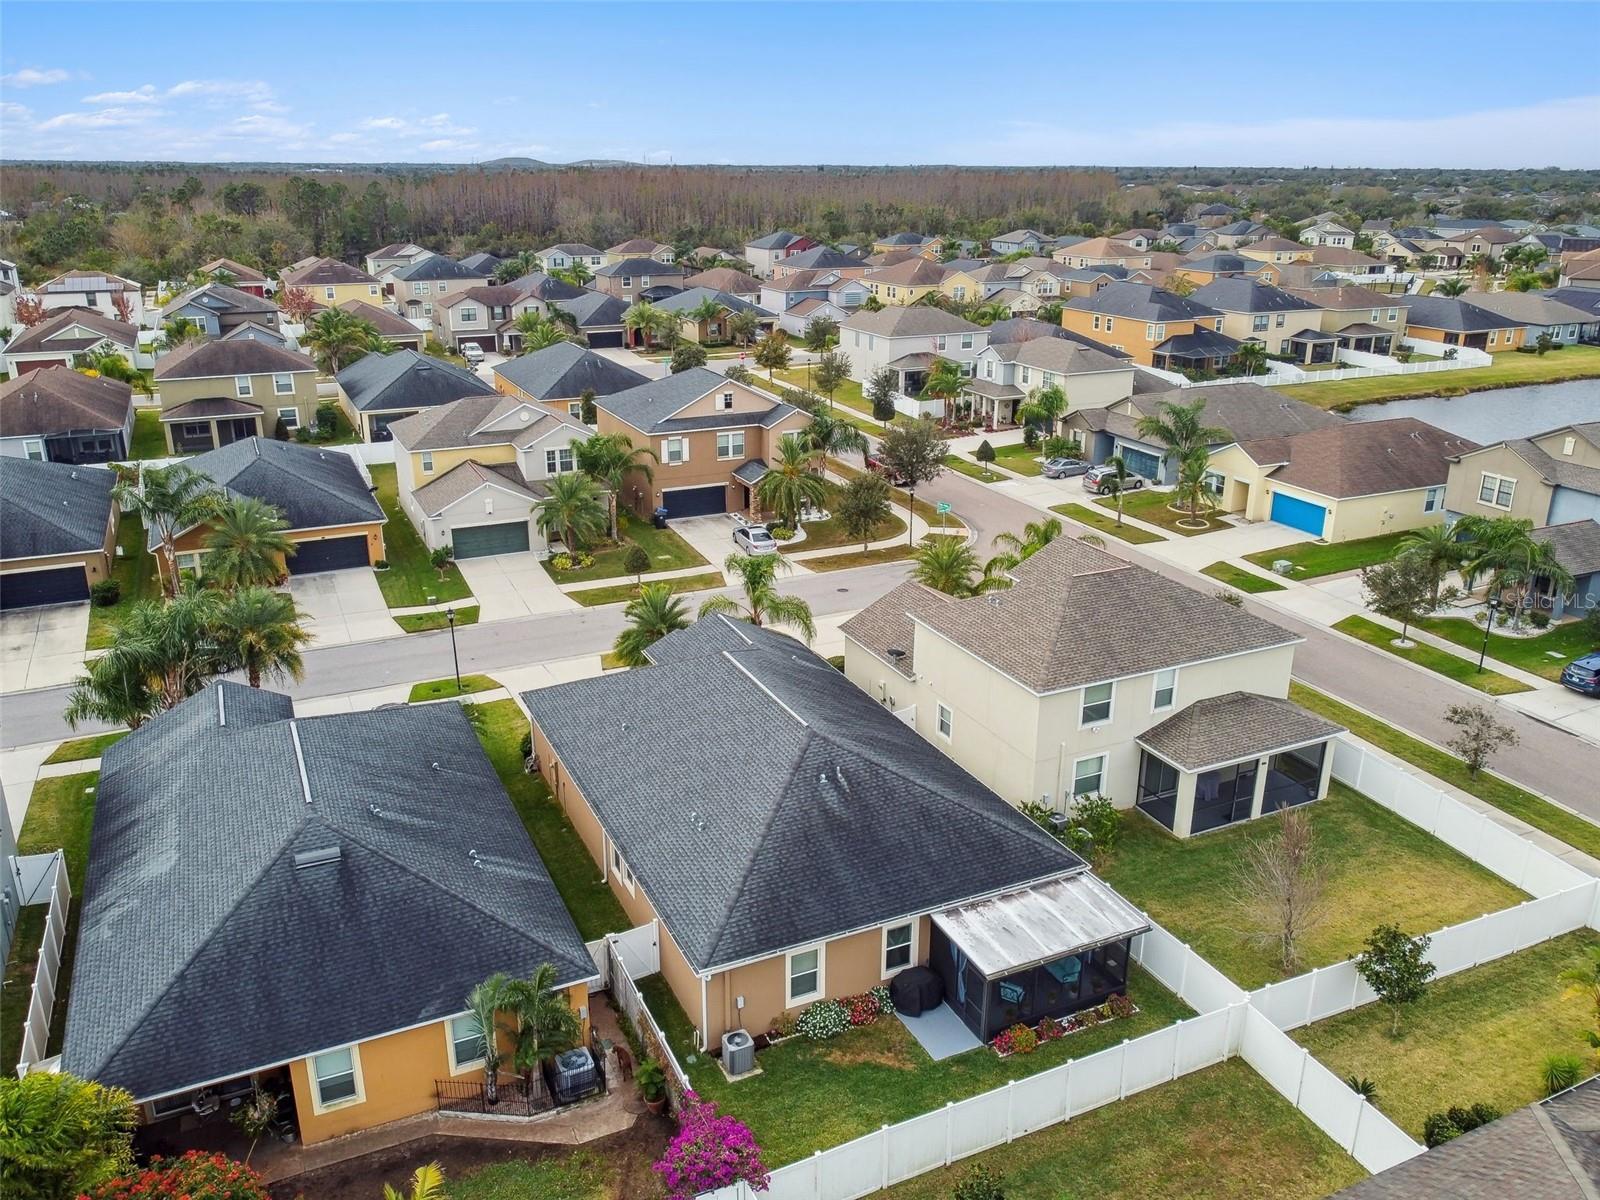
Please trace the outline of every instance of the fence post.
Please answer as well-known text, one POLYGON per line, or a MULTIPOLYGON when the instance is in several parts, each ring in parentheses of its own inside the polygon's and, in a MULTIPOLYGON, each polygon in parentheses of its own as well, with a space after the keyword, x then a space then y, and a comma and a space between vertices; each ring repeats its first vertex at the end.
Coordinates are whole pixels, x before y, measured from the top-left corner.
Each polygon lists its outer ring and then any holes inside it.
POLYGON ((1063 1091, 1063 1100, 1061 1122, 1068 1122, 1072 1116, 1072 1089, 1073 1069, 1075 1060, 1069 1060, 1065 1065, 1065 1085, 1063 1091))
POLYGON ((1006 1085, 1007 1116, 1006 1135, 1006 1144, 1011 1143, 1014 1139, 1014 1096, 1015 1080, 1009 1080, 1006 1085))
POLYGON ((1359 1132, 1364 1114, 1369 1106, 1369 1102, 1363 1096, 1358 1106, 1356 1120, 1346 1149, 1352 1156, 1359 1137, 1359 1132))
POLYGON ((944 1164, 947 1168, 952 1161, 953 1145, 953 1101, 947 1101, 945 1108, 945 1143, 944 1164))
POLYGON ((1184 949, 1185 953, 1181 961, 1179 984, 1177 992, 1180 998, 1186 998, 1187 979, 1190 960, 1194 955, 1191 947, 1188 943, 1184 943, 1184 949))
POLYGON ((1301 1047, 1302 1057, 1300 1063, 1300 1069, 1295 1091, 1294 1104, 1296 1108, 1300 1108, 1304 1080, 1310 1055, 1309 1049, 1301 1047))
POLYGON ((1119 1099, 1126 1099, 1126 1064, 1128 1039, 1124 1038, 1121 1044, 1121 1055, 1119 1061, 1119 1099))
POLYGON ((1179 1065, 1180 1051, 1182 1043, 1185 1020, 1181 1019, 1174 1026, 1175 1033, 1171 1069, 1169 1079, 1176 1080, 1179 1076, 1179 1065))
POLYGON ((1308 1025, 1312 1023, 1312 1016, 1314 1009, 1313 1003, 1316 992, 1317 979, 1322 968, 1318 967, 1310 972, 1311 978, 1306 1000, 1303 1024, 1308 1025))
POLYGON ((887 1122, 880 1126, 880 1136, 882 1149, 881 1156, 880 1189, 886 1189, 889 1185, 889 1150, 890 1126, 887 1122))

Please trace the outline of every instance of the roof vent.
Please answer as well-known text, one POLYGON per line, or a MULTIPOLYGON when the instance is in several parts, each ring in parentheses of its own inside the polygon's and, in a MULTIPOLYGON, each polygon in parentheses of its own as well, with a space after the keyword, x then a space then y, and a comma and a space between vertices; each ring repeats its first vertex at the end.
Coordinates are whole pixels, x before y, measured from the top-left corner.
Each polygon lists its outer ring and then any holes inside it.
POLYGON ((889 658, 897 665, 906 657, 908 652, 905 649, 897 647, 891 647, 886 652, 889 658))
POLYGON ((296 870, 306 869, 327 864, 339 862, 342 857, 341 848, 336 845, 333 846, 299 852, 294 855, 294 865, 296 870))
POLYGON ((986 597, 989 604, 997 609, 1001 607, 1001 597, 996 594, 991 594, 986 597))

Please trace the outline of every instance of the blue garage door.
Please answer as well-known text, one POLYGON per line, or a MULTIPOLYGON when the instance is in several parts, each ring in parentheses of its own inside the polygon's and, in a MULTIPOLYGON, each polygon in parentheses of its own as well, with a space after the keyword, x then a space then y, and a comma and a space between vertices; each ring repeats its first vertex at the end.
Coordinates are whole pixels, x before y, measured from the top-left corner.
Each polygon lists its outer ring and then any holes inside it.
POLYGON ((703 487, 671 490, 663 492, 663 505, 667 508, 669 519, 719 514, 726 511, 727 487, 719 484, 703 487))
POLYGON ((1323 507, 1281 492, 1274 492, 1270 514, 1272 520, 1320 538, 1323 534, 1328 511, 1323 507))
POLYGON ((1154 482, 1159 481, 1161 462, 1157 455, 1124 445, 1120 447, 1121 455, 1129 471, 1154 482))

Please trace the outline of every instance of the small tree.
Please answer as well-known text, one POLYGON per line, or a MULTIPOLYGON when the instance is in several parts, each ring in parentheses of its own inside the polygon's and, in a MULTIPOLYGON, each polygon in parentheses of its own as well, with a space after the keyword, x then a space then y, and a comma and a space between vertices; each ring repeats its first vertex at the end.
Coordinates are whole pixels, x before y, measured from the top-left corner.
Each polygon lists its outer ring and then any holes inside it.
POLYGON ((597 423, 596 394, 593 388, 583 390, 580 396, 580 419, 584 424, 593 425, 597 423))
POLYGON ((1003 1177, 995 1175, 985 1165, 977 1164, 967 1169, 953 1191, 951 1200, 1007 1200, 1003 1177))
POLYGON ((916 488, 921 484, 932 480, 944 473, 949 443, 932 420, 917 419, 896 425, 887 430, 880 442, 879 457, 895 478, 905 480, 908 493, 907 506, 907 524, 912 524, 916 488))
POLYGON ((1316 847, 1312 822, 1304 809, 1286 809, 1278 816, 1276 830, 1245 843, 1241 857, 1239 892, 1258 940, 1274 947, 1284 976, 1292 975, 1300 966, 1299 942, 1324 916, 1325 867, 1316 847))
POLYGON ((706 365, 708 355, 706 349, 697 342, 683 340, 674 345, 669 362, 669 373, 675 374, 706 365))
POLYGON ((871 404, 873 417, 885 425, 894 418, 896 412, 893 399, 898 379, 895 371, 886 366, 875 371, 868 380, 867 389, 867 397, 871 404))
POLYGON ((827 397, 831 409, 834 391, 848 379, 851 366, 851 361, 847 355, 832 350, 822 353, 814 368, 813 377, 815 387, 827 397))
POLYGON ((864 473, 850 479, 840 492, 834 512, 842 530, 853 540, 860 540, 865 551, 874 531, 890 517, 890 490, 886 480, 874 473, 864 473))
POLYGON ((995 449, 988 440, 984 439, 976 450, 974 456, 978 462, 984 465, 986 478, 991 474, 990 467, 995 463, 997 455, 995 449))
POLYGON ((267 1200, 267 1190, 259 1175, 252 1169, 219 1153, 191 1150, 179 1157, 153 1156, 144 1168, 131 1171, 83 1194, 80 1200, 148 1200, 152 1197, 186 1197, 192 1200, 267 1200))
POLYGON ((42 322, 47 315, 42 300, 33 295, 22 295, 17 297, 14 306, 15 321, 24 328, 30 328, 42 322))
POLYGON ((35 1072, 16 1078, 8 1071, 0 1079, 0 1191, 9 1200, 52 1200, 79 1195, 120 1174, 132 1165, 131 1134, 135 1121, 133 1098, 127 1092, 60 1073, 35 1072))
POLYGON ((292 287, 285 290, 278 302, 281 309, 294 323, 305 324, 317 307, 317 303, 304 287, 292 287))
POLYGON ((1402 624, 1400 637, 1395 644, 1403 647, 1411 644, 1408 638, 1409 625, 1432 608, 1436 577, 1433 568, 1421 555, 1401 554, 1392 560, 1362 568, 1360 575, 1365 601, 1374 612, 1402 624))
POLYGON ((648 552, 641 546, 636 543, 631 543, 624 557, 624 568, 626 572, 635 575, 636 586, 642 585, 642 574, 650 569, 652 564, 648 552))
POLYGON ((774 370, 786 369, 790 366, 791 352, 786 336, 780 331, 774 329, 761 338, 757 343, 754 351, 757 364, 768 372, 769 383, 772 382, 774 370))
POLYGON ((1399 1036, 1402 1010, 1423 998, 1428 983, 1437 968, 1424 957, 1432 939, 1426 936, 1410 937, 1395 925, 1382 924, 1366 939, 1365 948, 1355 961, 1356 970, 1382 1003, 1390 1007, 1392 1015, 1392 1036, 1399 1036))
POLYGON ((1447 742, 1447 747, 1461 757, 1467 767, 1470 777, 1475 778, 1499 749, 1517 745, 1520 740, 1515 730, 1499 720, 1488 708, 1464 704, 1453 704, 1447 708, 1444 719, 1460 731, 1447 742))
POLYGON ((453 546, 447 544, 432 550, 429 557, 431 565, 436 570, 441 581, 445 578, 448 570, 453 561, 453 546))
POLYGON ((839 329, 838 322, 831 317, 814 317, 805 325, 803 336, 803 342, 807 350, 819 354, 828 349, 837 336, 839 329))

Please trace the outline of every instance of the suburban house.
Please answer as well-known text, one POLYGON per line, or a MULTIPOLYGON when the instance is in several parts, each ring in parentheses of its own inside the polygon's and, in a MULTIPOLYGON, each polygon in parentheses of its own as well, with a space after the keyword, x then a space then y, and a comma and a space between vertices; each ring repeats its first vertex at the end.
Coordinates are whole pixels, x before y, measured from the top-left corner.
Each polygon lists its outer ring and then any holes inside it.
POLYGON ((649 259, 661 264, 669 265, 675 262, 675 252, 672 245, 647 238, 634 238, 622 242, 607 249, 605 253, 606 263, 611 264, 621 263, 631 259, 649 259))
POLYGON ((1353 248, 1357 231, 1335 221, 1318 221, 1299 231, 1299 239, 1303 244, 1315 247, 1353 248))
POLYGON ((1535 291, 1523 292, 1503 291, 1490 293, 1474 293, 1471 302, 1474 306, 1523 325, 1522 346, 1535 346, 1542 336, 1548 336, 1552 343, 1566 345, 1595 340, 1600 334, 1600 313, 1568 304, 1535 291))
POLYGON ((944 239, 907 231, 893 234, 875 240, 870 247, 873 254, 886 254, 898 252, 906 252, 925 257, 930 255, 936 257, 942 252, 944 239))
POLYGON ((926 306, 908 307, 887 307, 878 311, 857 311, 841 324, 839 348, 850 357, 852 378, 865 383, 879 368, 888 367, 898 375, 897 390, 909 396, 919 393, 935 358, 946 358, 959 363, 970 376, 978 354, 989 342, 986 328, 938 308, 926 306))
POLYGON ((1564 287, 1542 290, 1534 294, 1556 301, 1585 314, 1585 323, 1580 331, 1581 339, 1590 342, 1600 341, 1600 289, 1576 287, 1564 287))
POLYGON ((145 324, 145 312, 141 285, 136 281, 105 272, 88 270, 69 270, 31 289, 47 312, 67 308, 84 308, 109 318, 139 326, 145 324))
POLYGON ((802 271, 828 270, 835 271, 845 276, 859 278, 865 275, 869 268, 865 262, 853 255, 830 246, 814 246, 809 249, 792 254, 780 260, 774 265, 772 278, 781 279, 802 271))
POLYGON ((1600 519, 1600 423, 1591 422, 1558 427, 1527 438, 1510 439, 1463 452, 1452 458, 1446 492, 1446 510, 1451 521, 1465 515, 1488 517, 1506 516, 1531 520, 1536 528, 1559 525, 1582 519, 1600 519))
POLYGON ((495 275, 503 264, 505 260, 491 253, 485 252, 478 252, 466 256, 458 260, 462 266, 474 273, 492 280, 495 275))
POLYGON ((211 283, 179 296, 162 307, 160 315, 163 322, 184 318, 194 321, 208 337, 219 338, 244 324, 255 324, 270 329, 278 329, 280 320, 280 310, 276 304, 259 296, 228 285, 211 283))
POLYGON ((314 300, 325 305, 341 306, 347 301, 358 300, 375 304, 382 303, 383 287, 375 276, 358 268, 329 257, 318 257, 293 266, 280 273, 281 289, 300 288, 314 300))
POLYGON ((644 293, 660 287, 681 288, 685 273, 680 266, 645 257, 631 257, 611 262, 596 269, 592 286, 595 291, 630 304, 644 297, 644 293))
POLYGON ((5 518, 0 523, 0 611, 88 601, 92 585, 108 578, 116 554, 119 508, 111 494, 118 481, 114 472, 103 468, 37 460, 0 454, 0 495, 4 498, 5 518))
POLYGON ((268 276, 260 271, 225 257, 219 257, 208 262, 197 269, 197 273, 251 295, 264 298, 272 289, 272 282, 268 276))
POLYGON ((579 264, 592 272, 605 263, 604 252, 587 244, 575 243, 562 243, 537 252, 536 256, 546 272, 565 270, 579 264))
POLYGON ((1561 258, 1559 283, 1562 288, 1568 287, 1592 290, 1600 289, 1600 249, 1579 254, 1563 254, 1561 258))
POLYGON ((992 429, 1016 424, 1015 411, 1036 389, 1059 386, 1067 392, 1073 409, 1100 408, 1132 396, 1136 370, 1130 359, 1118 358, 1068 339, 1045 337, 987 346, 976 355, 974 374, 965 384, 960 398, 973 404, 973 417, 992 429))
POLYGON ((1075 404, 1063 422, 1066 431, 1083 445, 1083 457, 1095 465, 1120 454, 1130 472, 1162 485, 1176 482, 1179 464, 1169 458, 1165 444, 1138 432, 1140 418, 1161 415, 1164 404, 1189 405, 1203 400, 1202 423, 1226 431, 1226 436, 1207 447, 1213 453, 1233 443, 1283 437, 1342 423, 1345 419, 1315 406, 1293 399, 1262 385, 1242 382, 1213 385, 1202 390, 1174 390, 1142 392, 1103 408, 1081 409, 1075 404))
MULTIPOLYGON (((283 564, 288 575, 300 575, 371 566, 385 559, 383 528, 386 518, 363 472, 353 457, 341 450, 251 436, 189 459, 185 466, 210 478, 228 497, 254 497, 279 510, 288 527, 283 531, 296 547, 283 564)), ((208 525, 200 524, 184 531, 176 541, 178 570, 204 576, 208 525)), ((166 571, 157 529, 147 530, 147 548, 155 557, 158 571, 166 571)))
POLYGON ((838 309, 851 312, 861 307, 870 293, 864 280, 853 274, 846 274, 830 267, 787 274, 763 282, 757 303, 760 308, 781 318, 808 301, 824 302, 838 309))
POLYGON ((236 326, 223 335, 221 340, 252 340, 261 341, 282 349, 290 349, 298 346, 298 341, 292 342, 282 325, 270 327, 252 322, 245 322, 236 326))
POLYGON ((641 518, 649 518, 658 507, 671 519, 735 512, 759 515, 755 487, 776 455, 779 439, 803 431, 811 420, 806 413, 752 386, 732 380, 701 366, 596 399, 599 434, 625 434, 635 447, 648 448, 655 456, 652 481, 633 471, 625 481, 619 501, 641 518))
POLYGON ((394 269, 411 265, 436 253, 414 243, 390 243, 366 255, 365 260, 367 272, 375 277, 394 269))
POLYGON ((400 503, 430 549, 451 546, 456 559, 535 551, 544 556, 549 549, 545 536, 537 527, 534 510, 547 493, 546 480, 576 468, 573 447, 592 433, 580 422, 548 408, 507 394, 471 397, 421 411, 391 427, 397 448, 396 473, 400 503))
POLYGON ((244 438, 314 426, 318 409, 317 368, 311 358, 256 339, 230 339, 189 343, 158 361, 155 371, 168 450, 175 454, 205 451, 244 438))
POLYGON ((1584 518, 1555 525, 1546 525, 1535 530, 1535 537, 1550 544, 1555 559, 1573 576, 1574 584, 1571 595, 1552 592, 1543 579, 1537 581, 1539 603, 1548 604, 1552 617, 1561 618, 1571 608, 1581 612, 1600 607, 1600 518, 1584 518))
POLYGON ((1270 285, 1276 285, 1281 279, 1280 267, 1233 252, 1213 251, 1185 259, 1172 269, 1169 276, 1174 281, 1181 278, 1197 285, 1206 285, 1220 278, 1246 276, 1270 285))
POLYGON ((686 289, 702 288, 735 295, 751 303, 758 303, 762 285, 760 280, 736 268, 723 266, 702 271, 683 280, 681 285, 686 289))
POLYGON ((337 305, 339 309, 373 325, 384 340, 398 349, 422 350, 426 340, 426 334, 414 324, 386 308, 363 300, 347 300, 337 305))
POLYGON ((886 306, 909 306, 930 292, 938 292, 946 271, 937 263, 921 257, 912 257, 894 265, 871 270, 863 278, 869 293, 886 306))
POLYGON ((1272 235, 1272 230, 1259 222, 1243 219, 1210 229, 1207 234, 1207 238, 1218 249, 1230 250, 1272 235))
POLYGON ((690 1020, 698 1047, 714 1047, 728 1029, 764 1030, 816 1000, 862 993, 909 967, 927 965, 944 980, 948 1002, 978 1045, 1015 1021, 1065 1015, 1125 990, 1131 939, 1150 924, 1071 852, 933 746, 915 737, 819 656, 782 634, 716 615, 667 636, 648 650, 653 666, 526 692, 538 768, 632 922, 657 925, 661 974, 690 1020), (750 745, 762 745, 766 766, 750 771, 750 745), (1027 932, 1007 938, 1009 955, 994 936, 1021 923, 1027 932), (718 696, 728 708, 694 703, 696 697, 718 696))
POLYGON ((262 1090, 281 1094, 303 1145, 435 1110, 438 1080, 482 1081, 483 1033, 465 1007, 470 990, 495 972, 525 979, 547 962, 588 1038, 588 986, 598 975, 567 910, 460 705, 394 706, 365 712, 299 718, 283 694, 219 680, 108 748, 101 767, 62 1054, 63 1070, 129 1091, 149 1126, 197 1115, 226 1132, 231 1099, 262 1090))
POLYGON ((690 288, 655 303, 655 308, 679 317, 678 334, 681 339, 705 345, 730 342, 732 338, 728 328, 728 319, 737 312, 753 312, 758 316, 762 333, 771 330, 776 322, 773 315, 747 300, 731 294, 699 287, 690 288), (700 318, 693 315, 706 301, 716 305, 718 309, 716 315, 700 318))
POLYGON ((1262 343, 1271 355, 1290 358, 1301 364, 1332 363, 1336 358, 1337 337, 1322 330, 1322 313, 1314 302, 1259 280, 1240 276, 1228 276, 1209 283, 1193 292, 1189 299, 1223 314, 1223 333, 1241 342, 1254 341, 1262 343))
POLYGON ((1132 269, 1148 268, 1153 266, 1149 250, 1139 250, 1130 245, 1101 237, 1084 240, 1053 251, 1051 257, 1057 262, 1073 268, 1082 268, 1106 265, 1122 266, 1132 269))
POLYGON ((1310 261, 1312 265, 1330 268, 1342 276, 1358 277, 1365 275, 1385 275, 1390 271, 1390 265, 1378 259, 1349 248, 1330 246, 1318 246, 1313 249, 1310 261))
POLYGON ((960 600, 911 581, 900 585, 844 623, 846 677, 1011 804, 1036 803, 1066 813, 1079 795, 1105 795, 1120 809, 1136 808, 1181 838, 1324 797, 1334 758, 1329 743, 1342 729, 1287 700, 1296 635, 1201 592, 1065 537, 1048 545, 1010 571, 1012 587, 960 600))
POLYGON ((776 328, 794 338, 802 338, 808 326, 815 320, 822 319, 841 323, 855 310, 842 307, 827 299, 811 296, 798 302, 783 312, 776 322, 776 328))
POLYGON ((445 256, 434 254, 411 264, 390 269, 383 277, 389 301, 401 315, 412 319, 433 317, 437 306, 445 302, 445 297, 490 284, 489 274, 481 274, 445 256))
POLYGON ((1063 302, 1062 325, 1066 330, 1128 352, 1139 365, 1174 371, 1219 370, 1231 364, 1241 342, 1224 334, 1222 313, 1199 302, 1148 284, 1118 281, 1086 297, 1075 297, 1063 302))
POLYGON ((1252 241, 1237 248, 1237 253, 1248 258, 1253 258, 1265 263, 1280 265, 1312 261, 1313 251, 1308 245, 1275 236, 1269 236, 1252 241))
POLYGON ((1285 287, 1284 291, 1316 306, 1320 314, 1322 332, 1334 334, 1339 348, 1381 355, 1390 355, 1398 341, 1406 335, 1408 310, 1414 297, 1386 295, 1358 285, 1309 288, 1285 287))
POLYGON ((104 377, 86 375, 63 365, 28 371, 0 386, 0 456, 73 464, 105 463, 130 458, 134 417, 131 385, 104 377))
MULTIPOLYGON (((1033 255, 1039 255, 1053 246, 1053 238, 1032 229, 1017 229, 990 239, 989 247, 996 256, 1005 256, 1021 252, 1033 255)), ((1147 242, 1136 249, 1146 249, 1149 243, 1147 242)))
MULTIPOLYGON (((631 303, 599 291, 581 290, 579 295, 570 299, 560 298, 548 301, 551 305, 572 315, 577 324, 578 331, 591 348, 616 348, 625 346, 628 335, 622 318, 631 303)), ((515 352, 520 348, 521 336, 512 329, 506 332, 506 352, 515 352)))
POLYGON ((1462 253, 1468 260, 1481 256, 1488 259, 1498 259, 1508 247, 1520 241, 1523 234, 1513 230, 1491 226, 1465 232, 1451 232, 1447 239, 1448 244, 1462 253))
POLYGON ((1523 344, 1527 327, 1515 320, 1462 299, 1430 295, 1409 296, 1406 336, 1411 339, 1443 343, 1452 346, 1465 346, 1491 353, 1515 349, 1523 344))
POLYGON ((369 353, 341 370, 335 378, 339 404, 364 442, 390 441, 389 425, 420 410, 442 405, 467 396, 494 394, 494 388, 471 370, 413 350, 397 350, 387 354, 369 353))
POLYGON ((648 377, 619 363, 572 342, 559 343, 500 363, 493 368, 494 388, 502 394, 546 406, 555 412, 581 422, 583 393, 592 392, 597 397, 627 390, 648 382, 648 377))
POLYGON ((15 335, 4 347, 5 372, 13 378, 30 371, 48 367, 74 365, 78 356, 109 351, 117 353, 131 365, 135 365, 138 354, 138 329, 133 324, 108 317, 95 310, 83 308, 63 309, 15 335))
POLYGON ((747 243, 743 248, 745 261, 751 265, 753 275, 761 279, 771 278, 775 264, 788 256, 808 250, 818 245, 813 239, 785 230, 780 230, 747 243))
POLYGON ((548 306, 521 287, 503 284, 487 284, 468 287, 458 293, 449 294, 434 303, 431 315, 436 337, 449 348, 458 350, 465 344, 475 344, 485 351, 497 350, 522 310, 544 312, 548 306))
POLYGON ((1443 522, 1451 456, 1477 449, 1477 444, 1411 417, 1366 422, 1344 421, 1299 433, 1246 439, 1210 454, 1211 483, 1219 506, 1224 512, 1238 512, 1251 521, 1272 520, 1331 543, 1401 532, 1443 522))

